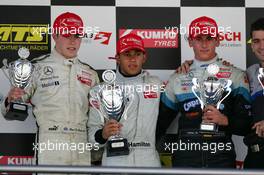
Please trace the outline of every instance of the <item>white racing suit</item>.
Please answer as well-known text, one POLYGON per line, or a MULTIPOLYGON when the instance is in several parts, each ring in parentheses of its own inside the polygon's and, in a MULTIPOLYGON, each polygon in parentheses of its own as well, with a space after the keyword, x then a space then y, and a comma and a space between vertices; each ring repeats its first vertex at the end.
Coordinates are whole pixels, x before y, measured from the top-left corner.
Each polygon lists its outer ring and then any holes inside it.
MULTIPOLYGON (((92 143, 95 142, 100 143, 100 146, 105 146, 105 150, 103 154, 102 163, 103 166, 121 166, 144 167, 157 167, 161 166, 159 156, 156 150, 155 145, 155 134, 157 119, 159 108, 160 97, 160 93, 162 86, 162 82, 156 77, 150 76, 145 72, 133 77, 125 77, 117 71, 116 76, 116 83, 122 86, 131 85, 134 89, 134 97, 130 108, 128 108, 126 121, 123 116, 119 122, 123 124, 120 135, 128 140, 130 152, 129 155, 127 155, 108 157, 106 155, 106 146, 107 142, 102 137, 102 130, 104 123, 101 119, 99 114, 93 106, 89 112, 88 131, 89 135, 89 139, 92 143)), ((93 88, 100 88, 97 86, 93 88)))
MULTIPOLYGON (((36 156, 37 164, 60 165, 90 165, 90 152, 87 148, 87 145, 91 147, 88 143, 87 128, 87 122, 88 118, 87 114, 89 107, 88 99, 89 91, 99 80, 96 72, 90 68, 87 64, 82 63, 78 58, 70 59, 66 59, 57 52, 54 49, 51 54, 31 61, 40 69, 35 72, 31 86, 25 89, 27 95, 23 96, 23 100, 30 100, 33 107, 33 113, 36 119, 38 127, 38 131, 36 139, 36 143, 38 147, 35 156, 36 156)), ((6 112, 4 102, 2 108, 3 116, 6 112)))

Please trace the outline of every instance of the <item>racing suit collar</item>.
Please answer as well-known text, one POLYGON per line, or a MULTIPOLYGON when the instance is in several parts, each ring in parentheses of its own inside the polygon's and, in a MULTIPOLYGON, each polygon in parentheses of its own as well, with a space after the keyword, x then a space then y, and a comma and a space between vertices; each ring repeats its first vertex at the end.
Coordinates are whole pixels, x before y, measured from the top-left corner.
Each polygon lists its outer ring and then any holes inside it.
POLYGON ((57 52, 55 48, 51 51, 51 54, 54 60, 58 63, 66 65, 71 65, 77 63, 77 59, 78 61, 77 57, 75 57, 71 59, 67 59, 59 53, 57 52))
POLYGON ((117 67, 116 72, 116 81, 119 82, 134 82, 139 80, 143 78, 146 74, 146 72, 142 70, 140 74, 136 75, 137 76, 126 77, 121 74, 119 70, 119 67, 117 67))
POLYGON ((196 59, 194 59, 194 64, 193 62, 194 67, 206 67, 210 64, 216 62, 218 58, 218 57, 217 53, 216 56, 212 59, 208 61, 200 61, 196 59))

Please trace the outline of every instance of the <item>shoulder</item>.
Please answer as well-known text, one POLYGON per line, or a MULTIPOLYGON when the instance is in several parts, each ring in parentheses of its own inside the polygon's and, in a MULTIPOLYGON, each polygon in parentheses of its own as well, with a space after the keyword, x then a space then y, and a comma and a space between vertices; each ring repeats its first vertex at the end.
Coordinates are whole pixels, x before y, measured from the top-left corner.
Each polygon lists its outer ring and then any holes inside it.
POLYGON ((78 62, 77 62, 80 66, 86 70, 91 72, 96 75, 97 75, 97 73, 95 69, 88 64, 78 59, 78 62))
POLYGON ((259 64, 255 64, 251 65, 251 66, 247 68, 247 74, 252 75, 250 74, 255 74, 255 73, 259 68, 259 64))
POLYGON ((31 61, 33 64, 38 63, 40 63, 46 61, 50 58, 50 54, 44 54, 46 55, 42 55, 38 57, 32 59, 31 61))
POLYGON ((162 82, 160 78, 157 76, 148 74, 146 75, 145 76, 148 82, 156 84, 162 84, 162 82))

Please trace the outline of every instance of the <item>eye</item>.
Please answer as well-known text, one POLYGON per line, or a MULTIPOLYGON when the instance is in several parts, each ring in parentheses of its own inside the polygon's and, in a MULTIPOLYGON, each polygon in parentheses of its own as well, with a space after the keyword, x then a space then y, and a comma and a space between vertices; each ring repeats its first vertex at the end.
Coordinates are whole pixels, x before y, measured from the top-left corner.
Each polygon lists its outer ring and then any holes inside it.
POLYGON ((253 38, 252 43, 256 44, 260 42, 259 41, 258 39, 254 39, 253 38))
POLYGON ((209 41, 213 40, 215 38, 210 37, 212 36, 207 36, 207 38, 205 38, 209 41))
POLYGON ((130 57, 131 56, 130 53, 126 52, 125 55, 126 57, 130 57))
POLYGON ((138 52, 137 51, 136 56, 140 56, 144 53, 141 52, 138 52))

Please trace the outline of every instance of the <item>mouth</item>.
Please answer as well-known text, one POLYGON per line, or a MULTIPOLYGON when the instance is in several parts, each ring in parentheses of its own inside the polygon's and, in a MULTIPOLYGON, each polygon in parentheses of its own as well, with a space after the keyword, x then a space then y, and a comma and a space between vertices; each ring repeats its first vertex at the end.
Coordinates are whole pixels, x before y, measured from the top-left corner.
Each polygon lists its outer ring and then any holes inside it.
POLYGON ((71 51, 75 51, 77 49, 74 47, 68 47, 67 50, 71 51))
POLYGON ((132 69, 135 69, 139 66, 132 64, 128 65, 128 67, 132 69))
POLYGON ((207 49, 205 50, 200 50, 201 53, 208 53, 210 51, 207 49))

